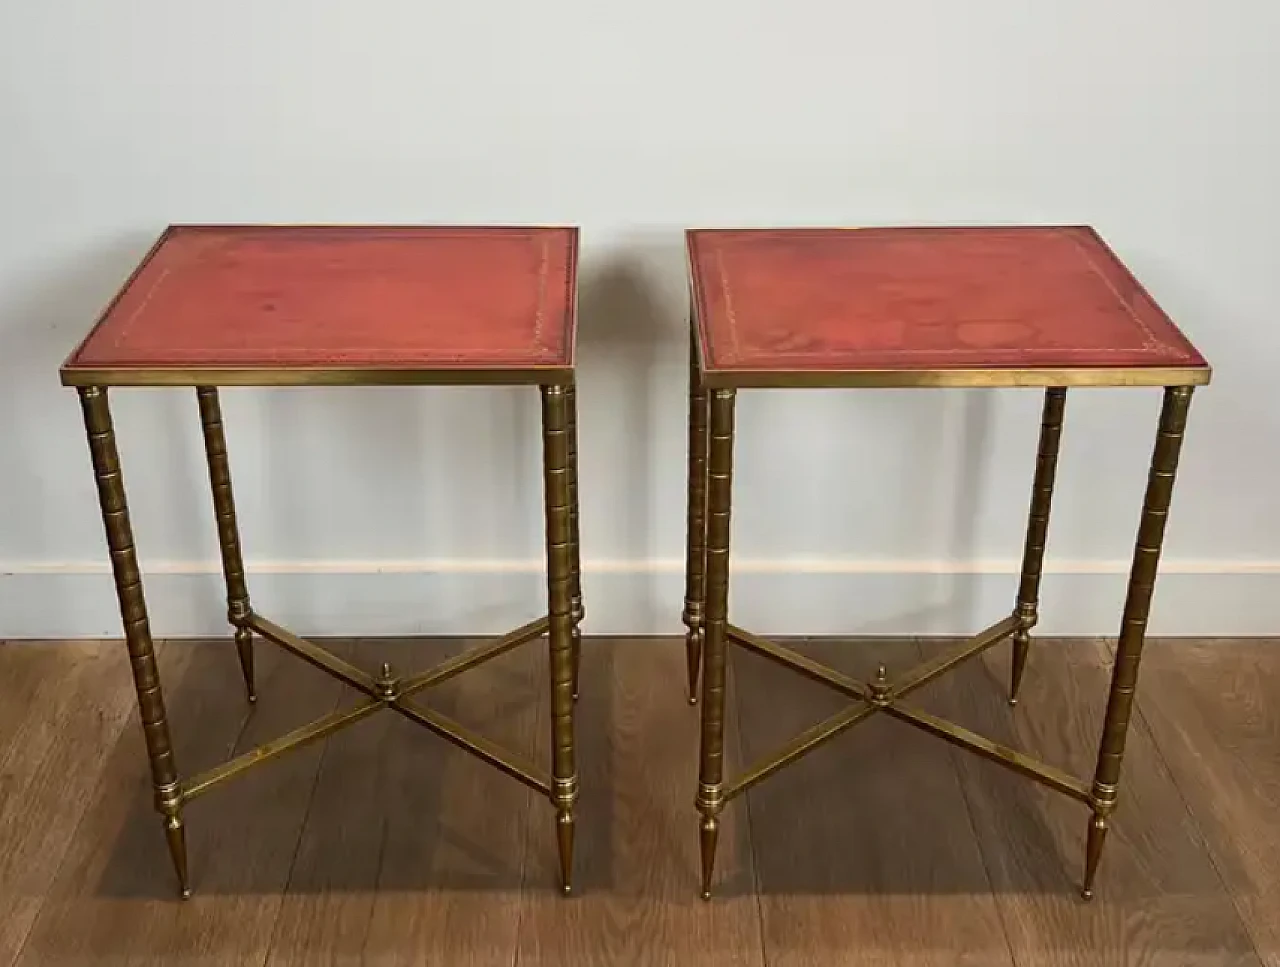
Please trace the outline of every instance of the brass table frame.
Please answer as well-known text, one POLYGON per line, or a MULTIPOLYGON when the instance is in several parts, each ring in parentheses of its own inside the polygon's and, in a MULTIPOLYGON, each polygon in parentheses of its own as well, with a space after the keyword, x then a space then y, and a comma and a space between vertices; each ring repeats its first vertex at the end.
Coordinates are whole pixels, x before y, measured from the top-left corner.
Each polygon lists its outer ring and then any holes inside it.
POLYGON ((572 369, 550 368, 526 373, 483 371, 450 373, 448 381, 492 384, 538 382, 541 398, 549 614, 422 673, 402 678, 386 663, 375 676, 257 614, 251 607, 239 537, 217 384, 270 385, 440 382, 431 371, 339 372, 284 369, 269 372, 237 371, 118 370, 109 373, 62 370, 63 383, 78 387, 151 771, 155 798, 184 900, 191 892, 183 818, 184 805, 218 785, 297 748, 319 740, 388 708, 550 798, 555 810, 562 892, 570 893, 578 780, 575 762, 574 712, 581 647, 580 623, 584 616, 580 579, 575 382, 572 369), (253 635, 270 641, 363 694, 363 701, 351 708, 334 712, 195 776, 181 778, 174 757, 108 400, 108 385, 187 385, 196 387, 227 593, 228 613, 249 702, 255 702, 253 635), (409 700, 412 695, 444 682, 545 633, 549 639, 552 743, 550 775, 441 713, 409 700))
POLYGON ((1081 897, 1090 899, 1111 816, 1117 805, 1121 766, 1172 489, 1194 386, 1209 382, 1209 368, 1167 369, 1118 368, 953 370, 910 372, 763 373, 703 370, 696 323, 691 323, 686 591, 682 620, 685 625, 690 703, 695 703, 700 676, 702 700, 698 808, 703 899, 711 896, 720 814, 728 801, 872 715, 882 713, 1028 777, 1091 808, 1081 897), (1013 613, 980 633, 916 667, 891 684, 882 665, 871 682, 859 682, 798 653, 728 623, 729 542, 736 388, 745 386, 904 387, 952 386, 989 387, 1040 386, 1045 392, 1037 460, 1019 586, 1013 613), (950 722, 903 703, 906 696, 1000 642, 1011 638, 1013 653, 1010 705, 1015 703, 1030 649, 1030 632, 1038 620, 1039 588, 1068 386, 1164 386, 1164 397, 1132 565, 1093 782, 1082 780, 950 722), (840 692, 856 703, 801 733, 775 753, 726 784, 723 765, 725 661, 729 641, 840 692))

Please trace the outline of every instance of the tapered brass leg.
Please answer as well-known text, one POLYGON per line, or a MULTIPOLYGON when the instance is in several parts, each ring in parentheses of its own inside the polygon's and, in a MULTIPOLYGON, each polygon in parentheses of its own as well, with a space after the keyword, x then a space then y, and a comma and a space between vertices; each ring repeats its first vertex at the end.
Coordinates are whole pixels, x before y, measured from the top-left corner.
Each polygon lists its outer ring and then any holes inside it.
POLYGON ((700 815, 700 835, 703 899, 710 899, 721 810, 724 804, 723 781, 723 750, 728 600, 730 522, 735 394, 733 389, 717 389, 710 393, 710 415, 706 553, 706 594, 704 650, 702 660, 702 696, 699 788, 696 802, 700 815))
POLYGON ((573 683, 573 588, 570 468, 569 389, 561 386, 541 386, 544 457, 544 495, 545 501, 549 628, 552 744, 552 801, 555 806, 562 890, 571 893, 574 834, 574 809, 578 793, 578 779, 575 764, 573 683))
POLYGON ((689 415, 686 589, 682 619, 686 627, 686 649, 689 703, 695 704, 705 633, 704 624, 707 475, 708 425, 707 394, 701 383, 695 336, 691 341, 689 375, 689 415))
POLYGON ((572 385, 567 388, 566 400, 568 424, 568 460, 569 470, 568 481, 570 505, 570 525, 572 582, 571 587, 572 651, 572 693, 575 701, 579 694, 581 651, 581 634, 580 625, 585 616, 581 584, 581 562, 579 526, 577 422, 576 387, 572 385))
POLYGON ((1094 813, 1091 817, 1087 831, 1085 871, 1085 876, 1081 891, 1081 895, 1084 900, 1091 900, 1093 896, 1093 885, 1109 826, 1109 819, 1107 815, 1094 813))
POLYGON ((197 394, 217 525, 228 607, 228 619, 234 629, 234 637, 248 698, 251 703, 256 701, 252 632, 248 626, 251 611, 238 530, 226 443, 217 388, 213 387, 198 387, 197 394))
POLYGON ((1141 657, 1169 506, 1192 394, 1191 387, 1166 388, 1134 554, 1092 791, 1093 815, 1090 821, 1082 896, 1090 899, 1110 816, 1115 809, 1123 754, 1133 705, 1141 657))
POLYGON ((156 808, 162 814, 168 845, 184 899, 190 895, 186 848, 181 815, 182 800, 151 634, 106 390, 101 387, 81 387, 79 392, 122 619, 152 776, 156 808))
POLYGON ((1021 578, 1014 615, 1019 620, 1019 627, 1013 637, 1013 655, 1009 703, 1015 706, 1029 651, 1031 630, 1038 620, 1038 598, 1062 427, 1066 388, 1050 387, 1045 392, 1036 468, 1021 573, 1021 578))

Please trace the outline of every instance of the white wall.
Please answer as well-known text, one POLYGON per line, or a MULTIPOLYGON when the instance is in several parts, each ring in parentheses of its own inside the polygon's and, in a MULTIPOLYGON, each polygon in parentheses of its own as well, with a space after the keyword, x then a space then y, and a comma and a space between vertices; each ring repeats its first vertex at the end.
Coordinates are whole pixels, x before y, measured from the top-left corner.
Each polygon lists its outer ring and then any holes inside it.
MULTIPOLYGON (((159 230, 170 221, 557 222, 583 225, 581 387, 583 529, 591 632, 675 631, 679 621, 684 504, 684 276, 681 227, 712 224, 1086 222, 1096 225, 1210 358, 1217 378, 1194 405, 1154 626, 1164 633, 1280 633, 1280 436, 1275 401, 1280 299, 1280 6, 1267 0, 1076 0, 1065 4, 1013 0, 654 0, 629 6, 585 0, 519 2, 44 0, 0 7, 0 636, 111 635, 119 630, 74 392, 58 387, 56 367, 159 230)), ((260 610, 305 632, 490 631, 537 611, 540 523, 536 394, 529 390, 227 391, 225 405, 243 532, 260 610)), ((735 614, 764 632, 962 631, 998 618, 1011 604, 1039 413, 1034 392, 745 392, 739 406, 735 614)), ((1160 394, 1083 390, 1070 396, 1046 591, 1046 630, 1113 633, 1160 394)), ((175 390, 118 392, 116 416, 157 634, 219 630, 221 592, 193 398, 175 390)))

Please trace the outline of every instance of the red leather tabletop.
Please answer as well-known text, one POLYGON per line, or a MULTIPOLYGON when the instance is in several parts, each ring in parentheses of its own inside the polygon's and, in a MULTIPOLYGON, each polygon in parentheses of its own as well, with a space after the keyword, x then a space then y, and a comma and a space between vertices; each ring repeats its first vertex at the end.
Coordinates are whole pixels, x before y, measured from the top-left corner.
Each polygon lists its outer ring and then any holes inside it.
POLYGON ((884 385, 913 385, 910 374, 981 370, 1006 372, 1012 384, 1018 370, 1107 370, 1096 383, 1121 370, 1197 370, 1182 382, 1207 382, 1207 363, 1103 241, 1088 227, 1014 227, 1006 228, 924 228, 700 230, 687 233, 694 299, 704 371, 717 385, 768 385, 772 375, 784 386, 790 373, 810 377, 832 373, 876 372, 884 385))
POLYGON ((64 378, 84 371, 225 370, 341 369, 358 381, 361 371, 537 370, 573 367, 577 230, 570 228, 295 226, 171 226, 64 367, 64 378))

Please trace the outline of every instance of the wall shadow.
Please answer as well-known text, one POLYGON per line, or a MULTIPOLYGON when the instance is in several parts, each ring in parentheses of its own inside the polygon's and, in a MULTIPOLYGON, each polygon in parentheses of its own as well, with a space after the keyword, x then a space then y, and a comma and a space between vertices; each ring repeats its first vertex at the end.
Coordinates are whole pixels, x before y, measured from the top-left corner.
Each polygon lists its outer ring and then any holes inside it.
MULTIPOLYGON (((673 463, 657 450, 658 423, 677 396, 683 408, 683 382, 680 391, 668 384, 670 370, 664 359, 673 337, 671 330, 682 328, 682 321, 668 312, 651 281, 651 271, 643 257, 605 256, 584 268, 580 279, 578 361, 579 486, 583 559, 621 559, 648 563, 664 550, 660 536, 665 524, 683 523, 683 506, 671 521, 658 520, 658 513, 674 513, 675 508, 656 508, 653 495, 657 475, 674 475, 683 491, 682 463, 673 463)), ((635 627, 649 627, 651 618, 667 610, 653 569, 645 569, 643 579, 626 583, 635 594, 630 600, 609 602, 619 612, 611 617, 611 625, 639 620, 635 627)), ((588 631, 591 626, 593 582, 589 567, 584 577, 588 631)))
MULTIPOLYGON (((0 503, 0 558, 28 561, 67 558, 86 546, 77 523, 91 524, 96 518, 92 478, 75 391, 59 386, 58 368, 87 332, 154 238, 140 231, 73 248, 66 257, 56 260, 32 260, 32 266, 0 288, 0 412, 7 415, 0 423, 0 476, 12 498, 0 503)), ((102 529, 97 524, 91 533, 95 542, 102 529)))

